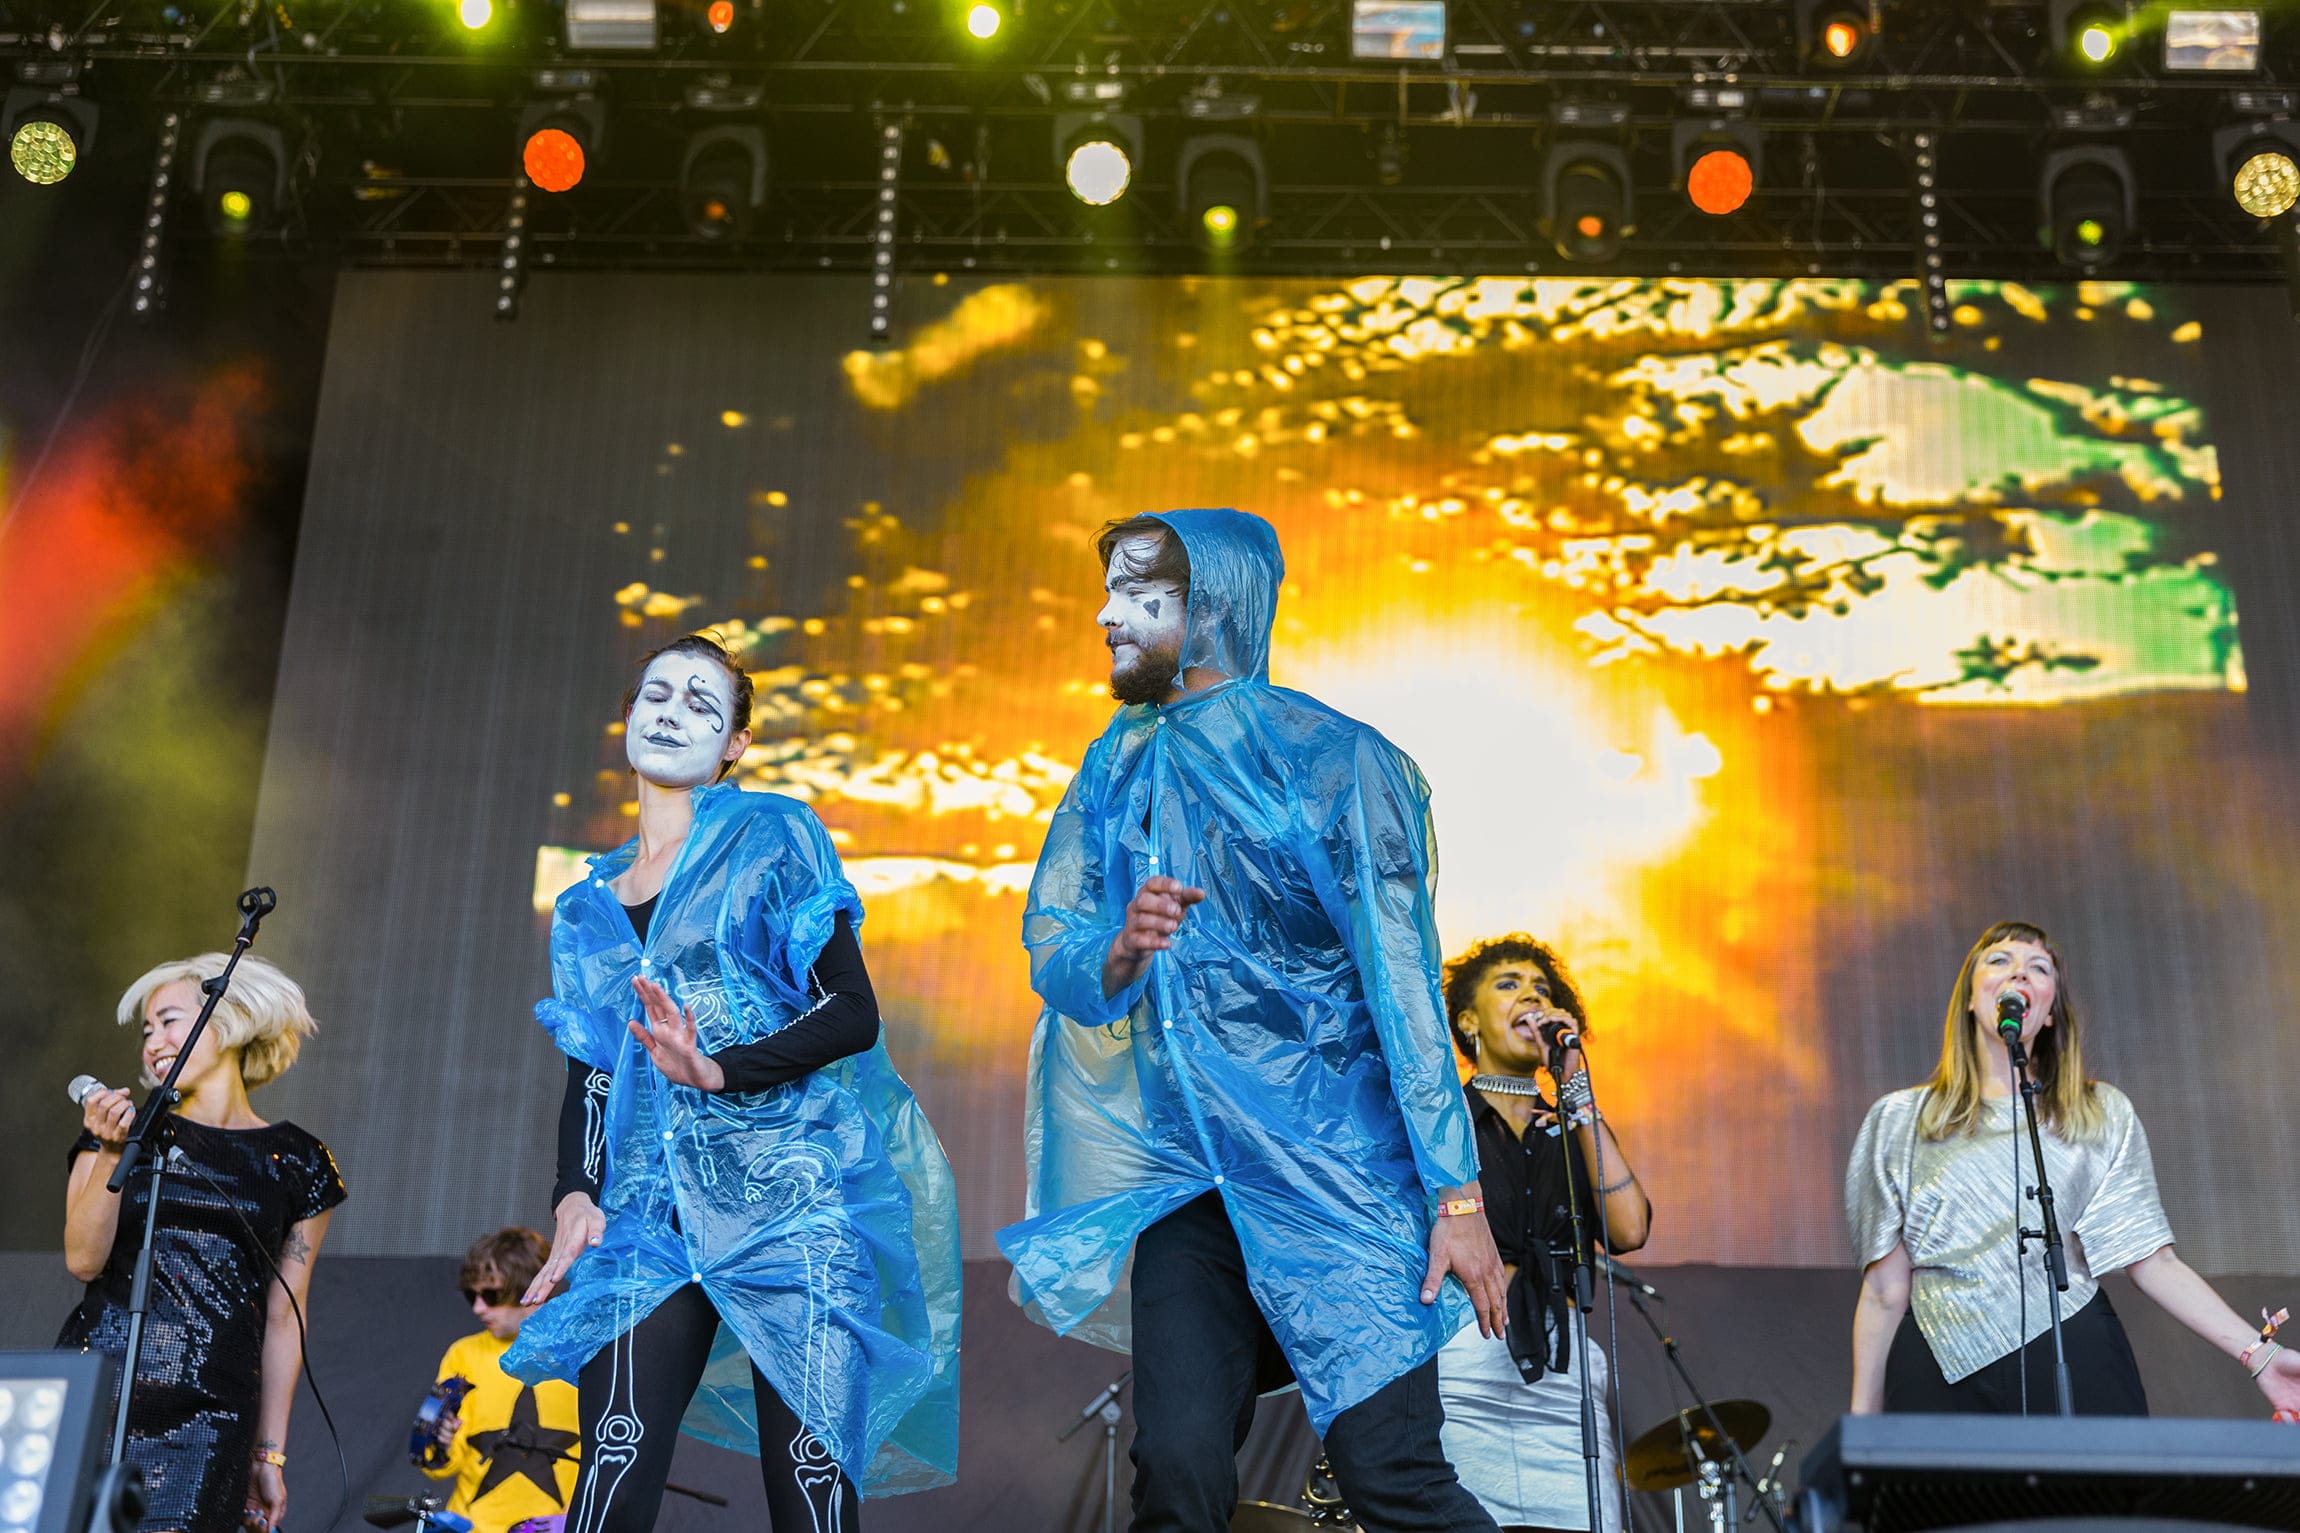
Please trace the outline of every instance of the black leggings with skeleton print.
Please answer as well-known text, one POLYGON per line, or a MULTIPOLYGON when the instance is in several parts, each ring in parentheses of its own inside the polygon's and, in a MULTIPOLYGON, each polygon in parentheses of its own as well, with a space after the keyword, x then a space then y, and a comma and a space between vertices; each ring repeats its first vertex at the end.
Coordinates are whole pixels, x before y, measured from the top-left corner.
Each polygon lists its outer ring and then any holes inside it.
MULTIPOLYGON (((567 1517, 567 1533, 647 1533, 654 1528, 682 1418, 702 1376, 721 1318, 700 1286, 689 1284, 598 1353, 578 1374, 583 1463, 567 1517)), ((760 1443, 760 1463, 773 1533, 855 1533, 859 1526, 857 1489, 754 1365, 752 1372, 760 1443)))

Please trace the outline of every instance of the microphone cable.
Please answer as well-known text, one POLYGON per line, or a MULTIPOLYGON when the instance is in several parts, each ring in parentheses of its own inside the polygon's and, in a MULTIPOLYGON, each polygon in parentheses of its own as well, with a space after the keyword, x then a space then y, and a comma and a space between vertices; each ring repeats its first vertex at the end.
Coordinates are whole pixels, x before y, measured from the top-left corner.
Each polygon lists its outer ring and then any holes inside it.
MULTIPOLYGON (((330 1436, 339 1465, 339 1498, 321 1528, 331 1530, 349 1507, 348 1461, 339 1431, 322 1392, 308 1352, 308 1327, 304 1311, 274 1258, 234 1199, 197 1163, 184 1156, 178 1163, 198 1176, 234 1214, 250 1238, 251 1245, 261 1256, 272 1278, 288 1299, 297 1324, 299 1352, 303 1375, 330 1436)), ((282 1533, 282 1528, 274 1527, 269 1533, 282 1533)))

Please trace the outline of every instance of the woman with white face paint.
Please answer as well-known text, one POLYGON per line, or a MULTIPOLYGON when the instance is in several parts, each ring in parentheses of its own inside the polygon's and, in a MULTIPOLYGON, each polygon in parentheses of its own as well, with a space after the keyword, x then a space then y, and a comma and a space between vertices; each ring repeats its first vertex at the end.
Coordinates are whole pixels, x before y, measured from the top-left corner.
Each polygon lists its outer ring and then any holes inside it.
MULTIPOLYGON (((1930 1083, 1889 1094, 1871 1106, 1845 1172, 1848 1215, 1864 1274, 1853 1327, 1853 1412, 2020 1413, 2051 1414, 2057 1409, 2043 1243, 2016 1244, 2016 1191, 2037 1180, 2007 1051, 1999 1036, 2000 1001, 2017 994, 2047 1171, 2063 1231, 2070 1289, 2063 1297, 2063 1340, 2076 1414, 2147 1415, 2145 1392, 2125 1332, 2097 1278, 2124 1268, 2144 1295, 2246 1369, 2280 1417, 2300 1410, 2300 1358, 2239 1317, 2178 1255, 2158 1194, 2147 1139, 2129 1099, 2114 1086, 2085 1077, 2077 1012, 2063 959, 2043 930, 2025 922, 2002 922, 1985 931, 1965 957, 1948 1006, 1940 1062, 1930 1083)), ((2035 1201, 2022 1198, 2018 1222, 2037 1220, 2035 1201)))
POLYGON ((552 1253, 522 1301, 540 1305, 503 1361, 504 1371, 527 1381, 574 1377, 579 1384, 583 1466, 568 1513, 569 1533, 642 1533, 654 1525, 678 1430, 758 1455, 776 1530, 854 1530, 859 1498, 945 1484, 955 1473, 958 1246, 951 1177, 933 1133, 878 1043, 879 1015, 856 937, 863 910, 822 825, 803 804, 721 782, 750 744, 751 680, 718 644, 698 634, 650 655, 625 705, 625 751, 638 780, 639 833, 558 900, 552 934, 554 993, 537 1016, 569 1058, 552 1253))

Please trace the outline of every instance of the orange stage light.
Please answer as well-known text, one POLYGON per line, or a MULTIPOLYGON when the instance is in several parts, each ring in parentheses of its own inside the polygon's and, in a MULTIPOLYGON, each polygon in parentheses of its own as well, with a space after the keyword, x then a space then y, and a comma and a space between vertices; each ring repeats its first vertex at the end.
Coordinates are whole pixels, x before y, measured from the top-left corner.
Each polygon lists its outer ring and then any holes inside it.
POLYGON ((580 183, 585 170, 585 152, 582 144, 571 132, 555 127, 544 127, 529 136, 523 151, 523 166, 530 181, 541 190, 564 193, 580 183))
POLYGON ((1748 158, 1737 149, 1713 148, 1700 155, 1687 173, 1687 195, 1694 206, 1705 213, 1719 215, 1732 213, 1746 204, 1753 187, 1753 174, 1748 158))
POLYGON ((1823 30, 1822 37, 1824 48, 1834 59, 1849 59, 1862 43, 1863 30, 1858 23, 1846 18, 1838 18, 1830 21, 1823 30))
POLYGON ((734 23, 736 12, 733 0, 711 0, 706 12, 707 23, 713 33, 723 34, 729 31, 734 23))

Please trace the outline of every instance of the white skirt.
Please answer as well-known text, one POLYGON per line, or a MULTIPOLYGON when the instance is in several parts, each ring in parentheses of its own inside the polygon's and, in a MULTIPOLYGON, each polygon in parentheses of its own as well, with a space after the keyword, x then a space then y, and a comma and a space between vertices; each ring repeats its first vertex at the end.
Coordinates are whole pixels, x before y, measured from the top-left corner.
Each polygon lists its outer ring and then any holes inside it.
MULTIPOLYGON (((1499 1524, 1571 1529, 1590 1528, 1578 1382, 1573 1373, 1547 1372, 1532 1385, 1523 1380, 1504 1340, 1484 1338, 1472 1324, 1438 1353, 1439 1381, 1444 1417, 1440 1441, 1460 1480, 1499 1524)), ((1621 1511, 1617 1456, 1607 1400, 1608 1364, 1603 1350, 1592 1341, 1589 1354, 1597 1417, 1603 1533, 1620 1533, 1621 1511)))

